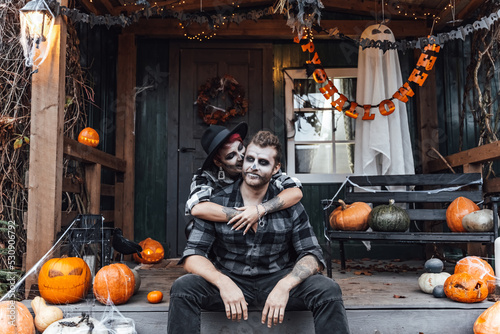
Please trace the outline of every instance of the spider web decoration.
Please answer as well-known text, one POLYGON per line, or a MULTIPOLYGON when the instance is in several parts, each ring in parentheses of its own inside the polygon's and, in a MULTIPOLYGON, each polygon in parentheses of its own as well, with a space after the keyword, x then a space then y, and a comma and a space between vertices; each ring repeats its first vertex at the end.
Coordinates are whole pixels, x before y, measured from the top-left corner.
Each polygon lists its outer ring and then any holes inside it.
POLYGON ((293 32, 297 32, 299 38, 302 38, 303 34, 306 29, 311 29, 314 23, 320 24, 321 11, 319 11, 325 7, 320 0, 289 0, 288 3, 287 13, 288 15, 287 25, 291 27, 293 32))

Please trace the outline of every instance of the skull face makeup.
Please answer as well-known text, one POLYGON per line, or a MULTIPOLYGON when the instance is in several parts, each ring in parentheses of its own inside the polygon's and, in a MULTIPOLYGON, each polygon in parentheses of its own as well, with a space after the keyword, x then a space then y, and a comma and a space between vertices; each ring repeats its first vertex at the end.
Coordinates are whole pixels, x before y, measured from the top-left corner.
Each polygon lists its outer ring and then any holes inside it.
POLYGON ((245 147, 242 142, 237 140, 231 143, 224 144, 219 150, 215 158, 214 159, 214 163, 217 167, 221 167, 228 176, 232 178, 237 178, 241 174, 244 155, 245 153, 245 147))
POLYGON ((275 161, 276 150, 272 147, 261 147, 251 143, 248 147, 243 164, 243 176, 245 183, 252 187, 260 187, 269 183, 272 176, 280 169, 280 163, 276 164, 275 161))

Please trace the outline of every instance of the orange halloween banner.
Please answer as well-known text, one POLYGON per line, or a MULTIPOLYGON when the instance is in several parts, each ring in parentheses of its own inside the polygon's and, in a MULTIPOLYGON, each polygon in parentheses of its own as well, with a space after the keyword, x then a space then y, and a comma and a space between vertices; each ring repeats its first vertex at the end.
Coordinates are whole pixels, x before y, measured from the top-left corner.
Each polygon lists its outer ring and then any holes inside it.
MULTIPOLYGON (((392 97, 382 101, 377 105, 360 105, 354 101, 349 101, 347 97, 338 91, 333 82, 329 79, 325 70, 321 65, 321 61, 317 52, 315 52, 315 47, 313 42, 309 39, 309 43, 301 45, 303 52, 314 53, 312 60, 306 61, 307 64, 313 64, 319 67, 313 72, 312 76, 316 83, 325 83, 325 85, 319 89, 326 99, 332 98, 331 105, 340 112, 345 112, 346 115, 352 118, 357 119, 359 115, 357 109, 362 108, 364 112, 361 120, 373 120, 376 115, 371 113, 371 108, 377 108, 382 116, 387 116, 391 114, 395 111, 395 105, 393 101, 395 99, 399 100, 405 103, 408 102, 408 97, 414 96, 414 92, 410 86, 410 82, 422 86, 426 80, 437 59, 437 54, 440 50, 440 46, 435 44, 430 44, 425 47, 415 67, 406 82, 394 93, 392 97), (339 96, 337 99, 333 99, 335 94, 339 96), (349 108, 343 108, 347 103, 349 108)), ((300 39, 295 36, 294 43, 300 43, 300 39)))

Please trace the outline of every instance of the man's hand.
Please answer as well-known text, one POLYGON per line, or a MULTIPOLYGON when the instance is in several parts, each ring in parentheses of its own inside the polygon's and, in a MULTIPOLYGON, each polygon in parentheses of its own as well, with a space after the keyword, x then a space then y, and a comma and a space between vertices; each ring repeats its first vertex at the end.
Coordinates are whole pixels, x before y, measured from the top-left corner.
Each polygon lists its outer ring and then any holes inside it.
MULTIPOLYGON (((233 224, 232 229, 239 230, 244 228, 243 234, 246 234, 251 227, 258 222, 259 216, 256 206, 246 206, 235 209, 241 212, 236 215, 230 220, 229 220, 228 224, 233 224)), ((261 208, 259 208, 261 215, 263 215, 265 211, 261 208)))
POLYGON ((289 291, 290 291, 282 281, 279 281, 269 295, 266 301, 262 314, 261 322, 265 325, 267 317, 267 327, 271 329, 272 324, 276 325, 283 322, 284 318, 285 310, 289 297, 289 291))
POLYGON ((241 290, 229 277, 225 276, 217 284, 220 294, 225 306, 225 310, 227 318, 231 320, 247 320, 248 318, 248 312, 247 303, 241 290))

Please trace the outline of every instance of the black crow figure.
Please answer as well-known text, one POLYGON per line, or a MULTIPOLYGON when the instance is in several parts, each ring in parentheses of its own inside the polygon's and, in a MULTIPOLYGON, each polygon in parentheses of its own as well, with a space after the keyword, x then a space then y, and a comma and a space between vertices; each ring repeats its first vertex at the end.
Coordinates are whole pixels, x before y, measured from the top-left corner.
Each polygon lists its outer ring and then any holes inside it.
POLYGON ((126 255, 137 253, 140 258, 142 258, 141 253, 143 248, 138 244, 130 240, 126 239, 123 235, 121 228, 115 228, 113 233, 113 237, 112 244, 113 248, 119 253, 126 255))

